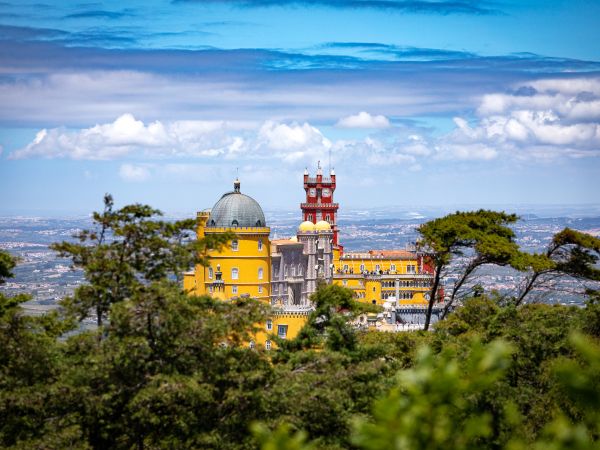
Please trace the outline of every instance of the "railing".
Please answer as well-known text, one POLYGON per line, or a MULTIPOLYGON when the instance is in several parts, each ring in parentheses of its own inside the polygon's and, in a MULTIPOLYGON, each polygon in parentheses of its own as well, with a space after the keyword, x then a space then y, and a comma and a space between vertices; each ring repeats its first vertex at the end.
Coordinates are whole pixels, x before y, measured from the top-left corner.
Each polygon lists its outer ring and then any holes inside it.
POLYGON ((306 203, 301 203, 301 208, 312 208, 331 209, 337 208, 339 207, 339 203, 308 203, 304 202, 306 203))
MULTIPOLYGON (((414 252, 414 255, 397 255, 391 256, 381 255, 366 253, 346 253, 341 256, 339 260, 353 260, 362 260, 360 259, 369 260, 415 260, 415 262, 420 255, 416 252, 414 252)), ((411 252, 408 249, 407 252, 411 252)))
POLYGON ((277 312, 309 312, 314 310, 315 309, 313 305, 279 305, 273 307, 273 310, 277 312))
POLYGON ((342 270, 340 271, 336 270, 333 275, 337 278, 361 278, 365 276, 374 276, 383 278, 388 279, 393 279, 397 278, 401 279, 424 279, 433 278, 433 274, 425 273, 409 273, 389 272, 385 272, 381 273, 368 271, 364 272, 357 271, 353 273, 346 271, 342 270))
POLYGON ((205 226, 205 232, 220 232, 231 231, 235 233, 250 233, 254 232, 263 233, 270 233, 270 227, 215 227, 205 226))
POLYGON ((322 177, 320 181, 319 181, 317 177, 309 177, 305 179, 306 181, 306 183, 318 183, 329 184, 333 182, 331 177, 322 177))

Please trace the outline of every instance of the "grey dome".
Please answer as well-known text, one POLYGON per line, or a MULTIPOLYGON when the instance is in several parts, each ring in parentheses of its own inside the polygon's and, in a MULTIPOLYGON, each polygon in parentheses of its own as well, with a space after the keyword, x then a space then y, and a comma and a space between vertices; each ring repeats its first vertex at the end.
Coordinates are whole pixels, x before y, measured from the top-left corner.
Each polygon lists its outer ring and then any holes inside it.
POLYGON ((237 180, 234 184, 234 191, 224 194, 218 202, 214 206, 211 211, 207 224, 208 227, 223 227, 227 228, 244 227, 266 227, 265 217, 261 207, 254 199, 240 192, 240 184, 237 180))

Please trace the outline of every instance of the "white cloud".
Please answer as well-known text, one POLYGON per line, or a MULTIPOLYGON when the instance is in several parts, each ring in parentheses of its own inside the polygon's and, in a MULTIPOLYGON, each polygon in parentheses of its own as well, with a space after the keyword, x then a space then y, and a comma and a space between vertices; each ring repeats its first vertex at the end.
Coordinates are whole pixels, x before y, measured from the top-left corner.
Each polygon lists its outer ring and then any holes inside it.
POLYGON ((340 119, 335 125, 342 128, 364 128, 368 129, 385 128, 389 127, 390 125, 388 118, 382 115, 372 115, 363 111, 355 115, 351 115, 340 119))
POLYGON ((440 145, 435 148, 437 152, 436 159, 449 160, 492 160, 498 156, 498 151, 495 149, 482 143, 460 144, 445 143, 440 145))
POLYGON ((186 157, 205 159, 222 157, 227 159, 250 158, 272 158, 287 162, 293 162, 304 159, 316 159, 324 157, 332 144, 318 129, 307 123, 299 124, 294 122, 289 124, 266 120, 262 125, 245 122, 210 121, 194 121, 152 122, 147 125, 130 114, 124 114, 111 123, 101 124, 77 131, 62 128, 44 129, 38 132, 34 140, 26 146, 13 152, 10 156, 11 160, 37 157, 48 158, 66 158, 82 160, 109 160, 127 157, 142 157, 146 159, 162 159, 186 157))
POLYGON ((287 124, 271 121, 266 121, 261 127, 258 133, 255 146, 256 150, 265 157, 271 157, 273 156, 286 162, 293 163, 302 160, 307 160, 323 158, 331 147, 332 143, 316 128, 307 123, 301 125, 297 123, 287 124))
POLYGON ((52 158, 66 158, 84 160, 109 160, 131 155, 141 156, 149 158, 163 158, 183 156, 202 157, 218 156, 238 151, 243 147, 244 139, 236 134, 245 132, 247 125, 236 125, 228 122, 220 121, 177 121, 164 124, 158 120, 147 125, 130 114, 123 114, 113 122, 99 125, 77 131, 68 130, 64 128, 44 129, 38 132, 34 140, 26 146, 13 152, 10 156, 11 160, 35 157, 52 158))
POLYGON ((517 158, 552 159, 563 157, 576 157, 597 156, 600 148, 600 78, 583 78, 579 79, 551 79, 534 81, 527 85, 517 86, 513 94, 497 93, 485 95, 477 111, 480 120, 472 127, 463 119, 455 118, 457 128, 445 137, 445 143, 441 143, 439 156, 447 157, 491 159, 503 153, 517 158))
POLYGON ((171 138, 162 123, 158 122, 151 123, 147 126, 142 122, 136 119, 130 114, 124 114, 111 123, 99 125, 78 131, 69 131, 63 128, 45 129, 38 132, 34 140, 25 147, 12 153, 10 158, 17 159, 32 157, 44 157, 48 158, 65 157, 76 159, 103 160, 112 159, 127 155, 137 148, 144 148, 148 153, 155 149, 162 149, 171 145, 171 138))
POLYGON ((131 182, 142 182, 147 180, 151 177, 150 171, 148 166, 141 165, 125 164, 121 164, 119 171, 119 175, 123 180, 131 182))

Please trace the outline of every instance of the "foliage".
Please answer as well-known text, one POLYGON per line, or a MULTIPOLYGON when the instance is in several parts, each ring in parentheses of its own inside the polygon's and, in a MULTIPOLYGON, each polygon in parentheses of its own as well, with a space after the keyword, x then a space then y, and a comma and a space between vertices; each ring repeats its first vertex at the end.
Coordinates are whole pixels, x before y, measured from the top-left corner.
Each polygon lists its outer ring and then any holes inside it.
POLYGON ((11 270, 16 266, 16 261, 14 257, 13 257, 7 252, 3 250, 0 250, 0 284, 4 284, 6 279, 14 276, 11 270))
POLYGON ((356 350, 357 337, 355 328, 351 326, 349 322, 361 314, 371 312, 378 312, 381 308, 377 306, 360 302, 354 299, 352 291, 339 285, 327 285, 322 283, 310 298, 315 308, 311 313, 306 323, 295 338, 290 340, 283 340, 272 334, 272 338, 283 351, 279 358, 284 358, 287 352, 324 346, 329 349, 337 351, 345 351, 350 352, 356 350))
POLYGON ((521 304, 532 291, 539 287, 545 286, 560 276, 567 276, 587 280, 600 281, 600 270, 596 265, 600 257, 600 238, 568 228, 565 228, 554 236, 545 253, 541 254, 521 254, 514 260, 514 267, 528 273, 514 301, 517 305, 521 304))
POLYGON ((421 349, 414 368, 404 370, 398 374, 398 384, 385 396, 374 403, 372 419, 359 418, 354 424, 353 443, 363 449, 477 449, 489 446, 492 433, 493 418, 484 400, 485 391, 491 388, 504 374, 509 364, 510 347, 498 340, 486 346, 475 343, 470 346, 467 358, 461 362, 459 355, 452 351, 445 351, 436 357, 427 346, 421 349))
POLYGON ((434 274, 434 281, 431 288, 428 308, 425 320, 425 331, 429 328, 433 306, 438 297, 442 272, 455 257, 472 254, 469 261, 462 271, 451 292, 444 312, 444 316, 448 313, 456 297, 460 290, 479 267, 486 264, 508 265, 520 253, 517 245, 514 241, 514 231, 507 226, 518 220, 517 215, 485 210, 480 210, 473 212, 458 212, 427 222, 419 227, 418 231, 421 236, 418 244, 419 248, 427 252, 433 264, 434 274))
POLYGON ((51 246, 63 257, 71 257, 74 267, 82 268, 88 283, 77 289, 73 298, 67 300, 62 304, 82 320, 94 312, 99 326, 103 324, 111 305, 129 298, 150 283, 166 279, 170 276, 179 281, 182 273, 194 265, 206 263, 208 249, 218 248, 233 238, 232 234, 213 235, 197 241, 192 239, 196 221, 191 219, 173 222, 155 220, 163 213, 146 205, 135 204, 126 206, 118 210, 113 210, 113 198, 107 194, 104 198, 104 211, 100 213, 94 212, 93 219, 97 229, 80 231, 76 236, 78 243, 65 241, 51 246))
MULTIPOLYGON (((0 317, 0 447, 15 448, 151 449, 178 448, 294 450, 359 448, 462 449, 597 449, 600 437, 600 301, 593 291, 585 308, 528 304, 501 304, 478 289, 431 332, 391 333, 358 330, 350 324, 357 315, 374 311, 373 306, 355 302, 350 291, 340 286, 320 286, 312 298, 316 308, 296 339, 278 341, 278 350, 269 352, 248 348, 257 323, 264 322, 269 307, 248 298, 225 301, 187 295, 174 276, 192 264, 205 261, 206 250, 224 243, 212 240, 188 241, 194 223, 157 221, 154 209, 137 204, 114 211, 107 196, 104 213, 94 215, 98 230, 82 232, 78 243, 61 243, 54 247, 84 270, 88 284, 64 304, 66 310, 41 317, 25 316, 15 303, 1 302, 0 317), (97 330, 74 330, 73 311, 78 319, 88 315, 90 306, 102 319, 97 330)), ((485 211, 463 215, 467 226, 449 220, 424 229, 432 248, 440 242, 453 245, 436 248, 443 264, 465 251, 499 264, 515 264, 525 256, 515 252, 512 237, 505 226, 513 216, 485 211), (498 232, 501 236, 485 237, 486 232, 498 232)), ((568 253, 544 260, 588 277, 596 275, 583 269, 594 261, 595 241, 565 232, 555 242, 568 253), (589 251, 580 264, 571 257, 589 251)), ((14 260, 1 257, 8 272, 12 271, 14 260)))

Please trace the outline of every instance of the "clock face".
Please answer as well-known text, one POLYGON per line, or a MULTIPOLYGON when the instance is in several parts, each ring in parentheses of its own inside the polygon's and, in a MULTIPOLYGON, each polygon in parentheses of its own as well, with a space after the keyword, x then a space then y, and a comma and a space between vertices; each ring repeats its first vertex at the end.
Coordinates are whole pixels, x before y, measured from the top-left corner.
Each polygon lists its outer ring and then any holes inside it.
POLYGON ((316 190, 315 188, 311 188, 310 190, 309 188, 309 194, 312 198, 313 197, 316 195, 316 190))
POLYGON ((331 193, 330 190, 331 189, 326 188, 324 189, 323 190, 323 196, 325 197, 329 197, 331 193))

